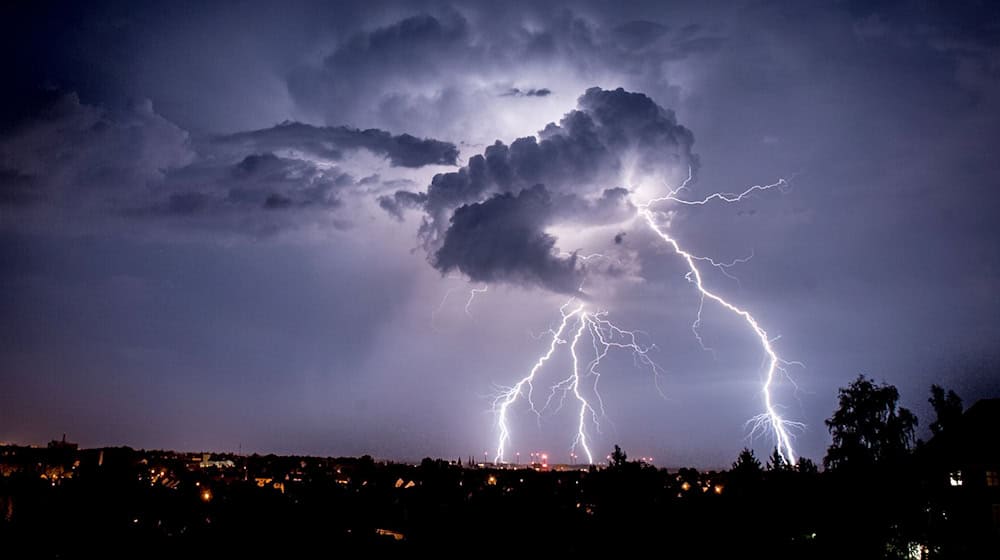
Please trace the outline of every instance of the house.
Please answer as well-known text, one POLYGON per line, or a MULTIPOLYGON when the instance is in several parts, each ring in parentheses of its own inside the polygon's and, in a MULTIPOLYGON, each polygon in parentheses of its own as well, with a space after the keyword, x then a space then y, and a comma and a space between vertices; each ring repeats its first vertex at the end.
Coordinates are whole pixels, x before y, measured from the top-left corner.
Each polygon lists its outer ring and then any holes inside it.
POLYGON ((928 499, 927 508, 928 536, 931 544, 937 543, 942 551, 989 554, 989 557, 1000 557, 1000 399, 983 399, 973 404, 953 426, 946 427, 918 451, 918 459, 928 499))

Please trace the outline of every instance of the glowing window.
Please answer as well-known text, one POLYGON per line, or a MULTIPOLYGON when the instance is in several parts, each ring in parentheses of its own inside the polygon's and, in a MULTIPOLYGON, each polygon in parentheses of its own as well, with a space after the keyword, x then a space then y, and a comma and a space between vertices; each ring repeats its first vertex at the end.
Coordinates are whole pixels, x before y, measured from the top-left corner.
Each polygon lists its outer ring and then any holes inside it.
POLYGON ((1000 486, 1000 476, 998 476, 998 471, 986 471, 986 485, 991 487, 995 487, 1000 486))
POLYGON ((949 474, 949 480, 950 486, 956 487, 961 486, 963 485, 962 471, 954 471, 949 474))

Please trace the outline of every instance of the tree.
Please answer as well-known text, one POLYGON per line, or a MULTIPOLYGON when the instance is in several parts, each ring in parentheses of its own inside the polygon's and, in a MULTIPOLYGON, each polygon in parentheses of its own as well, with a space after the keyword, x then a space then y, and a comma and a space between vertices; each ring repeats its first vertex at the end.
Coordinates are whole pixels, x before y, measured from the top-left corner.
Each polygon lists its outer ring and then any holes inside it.
POLYGON ((817 466, 811 459, 804 457, 800 457, 795 467, 798 472, 808 474, 814 474, 818 472, 817 466))
POLYGON ((913 444, 917 419, 913 413, 905 408, 897 406, 899 396, 896 387, 887 384, 877 385, 862 374, 849 385, 839 390, 839 405, 833 416, 825 421, 833 440, 824 459, 824 465, 829 469, 852 468, 864 468, 901 459, 909 452, 913 444))
POLYGON ((777 472, 792 470, 792 466, 788 463, 780 453, 777 447, 775 447, 767 462, 767 470, 777 472))
POLYGON ((609 466, 615 468, 621 469, 626 465, 627 459, 627 454, 616 444, 614 446, 614 450, 612 454, 609 462, 609 466))
POLYGON ((931 387, 931 396, 927 401, 932 405, 936 415, 936 420, 930 424, 931 431, 936 436, 943 432, 953 430, 963 413, 963 407, 961 398, 952 390, 947 391, 939 385, 933 384, 931 387))
POLYGON ((753 451, 748 448, 743 448, 738 456, 737 460, 732 465, 728 477, 730 493, 737 496, 752 494, 760 489, 760 484, 763 479, 763 469, 761 463, 755 456, 753 451))
POLYGON ((731 473, 742 475, 755 475, 762 472, 761 463, 755 456, 753 451, 748 448, 744 448, 740 453, 736 462, 733 463, 731 473))

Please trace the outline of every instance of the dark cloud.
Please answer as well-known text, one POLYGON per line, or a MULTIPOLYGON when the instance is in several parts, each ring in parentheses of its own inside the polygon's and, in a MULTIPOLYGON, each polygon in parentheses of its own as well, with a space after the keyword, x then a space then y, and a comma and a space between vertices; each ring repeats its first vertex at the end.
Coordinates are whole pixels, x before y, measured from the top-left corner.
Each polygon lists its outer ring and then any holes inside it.
POLYGON ((290 206, 294 205, 301 207, 311 206, 334 207, 341 203, 336 197, 338 191, 355 183, 353 177, 335 168, 324 169, 305 161, 278 157, 270 153, 248 155, 231 169, 227 177, 220 181, 221 188, 227 191, 227 200, 241 204, 260 205, 262 198, 266 207, 290 206))
POLYGON ((170 173, 157 188, 164 200, 136 210, 131 213, 206 217, 206 225, 228 223, 218 221, 230 217, 238 217, 241 228, 254 231, 283 229, 303 220, 304 216, 286 216, 287 224, 274 223, 276 217, 265 212, 271 210, 293 209, 304 210, 331 210, 341 206, 340 192, 356 183, 352 177, 336 168, 321 168, 307 161, 279 157, 270 153, 249 155, 234 164, 214 165, 204 162, 170 173), (270 222, 263 228, 259 221, 270 222))
MULTIPOLYGON (((347 123, 393 129, 402 123, 410 123, 410 132, 440 136, 443 129, 456 138, 487 142, 497 137, 481 137, 484 122, 497 123, 499 114, 482 114, 482 110, 507 111, 522 98, 535 98, 537 107, 556 98, 567 103, 575 93, 591 85, 624 86, 641 91, 658 91, 657 100, 672 102, 675 95, 658 65, 721 47, 719 40, 699 26, 684 26, 675 32, 662 23, 647 19, 626 21, 616 25, 569 10, 527 9, 520 18, 507 12, 464 7, 414 15, 352 33, 328 49, 319 63, 303 64, 290 73, 287 87, 296 105, 311 115, 330 123, 347 123), (600 77, 614 75, 614 82, 606 84, 600 77)), ((526 129, 511 127, 516 131, 508 137, 524 134, 526 129)))
POLYGON ((462 206, 455 211, 441 247, 434 254, 433 265, 445 273, 456 269, 474 281, 492 283, 506 283, 541 286, 556 292, 573 293, 579 290, 583 272, 577 268, 577 256, 560 257, 555 247, 556 239, 543 231, 556 212, 550 194, 541 184, 514 195, 510 193, 497 194, 483 202, 462 206))
POLYGON ((556 238, 545 231, 546 227, 559 223, 587 226, 619 223, 633 216, 635 209, 628 200, 628 191, 622 188, 606 189, 598 198, 588 199, 569 193, 551 193, 540 183, 514 194, 509 192, 494 195, 482 202, 463 205, 454 211, 440 247, 432 257, 432 264, 444 274, 456 269, 474 281, 491 283, 497 282, 540 287, 560 293, 578 293, 584 272, 575 253, 560 253, 556 247, 556 238))
POLYGON ((53 102, 0 135, 0 167, 12 183, 5 186, 8 196, 21 201, 44 201, 53 205, 84 206, 121 195, 123 191, 144 187, 163 178, 167 170, 189 164, 194 158, 187 133, 154 112, 151 103, 147 101, 135 104, 122 111, 110 111, 81 103, 75 93, 54 97, 53 102))
POLYGON ((340 228, 349 227, 349 221, 335 216, 344 205, 345 196, 362 194, 354 191, 359 184, 353 176, 335 165, 321 165, 312 160, 281 156, 268 152, 247 155, 236 161, 215 157, 203 157, 194 163, 167 173, 155 189, 123 211, 127 216, 160 218, 169 225, 171 218, 181 219, 184 227, 213 230, 225 230, 257 236, 268 235, 316 224, 340 228))
POLYGON ((211 142, 214 146, 243 153, 250 152, 272 152, 285 151, 328 160, 342 160, 345 151, 362 149, 387 158, 392 165, 406 167, 420 167, 428 165, 455 165, 459 153, 454 144, 432 139, 420 139, 408 134, 394 135, 382 130, 374 129, 360 130, 342 126, 320 127, 294 122, 286 122, 269 128, 214 137, 211 142))
POLYGON ((578 100, 579 109, 567 113, 558 124, 549 123, 538 135, 516 139, 509 147, 499 141, 486 148, 483 154, 471 157, 468 165, 454 172, 435 175, 427 191, 426 209, 431 220, 422 233, 431 241, 446 224, 448 211, 459 205, 479 199, 486 193, 516 191, 537 184, 543 184, 552 192, 599 193, 622 182, 626 165, 652 175, 667 176, 679 169, 697 168, 697 158, 692 152, 693 134, 677 122, 673 112, 661 108, 647 96, 619 89, 611 91, 591 87, 578 100))
POLYGON ((631 152, 638 158, 636 162, 640 171, 652 173, 661 172, 663 168, 674 169, 697 165, 697 160, 690 150, 695 140, 692 132, 677 123, 674 113, 659 106, 644 93, 629 93, 620 88, 613 91, 591 88, 579 100, 579 111, 590 116, 596 126, 596 131, 603 144, 620 158, 631 152))
POLYGON ((333 163, 348 159, 353 151, 363 150, 386 158, 392 166, 454 165, 458 149, 451 143, 373 129, 361 130, 344 127, 319 127, 290 122, 264 129, 207 137, 193 137, 155 112, 150 101, 133 104, 120 112, 85 104, 73 93, 53 97, 33 114, 24 116, 17 124, 0 133, 0 204, 13 208, 38 207, 58 208, 99 220, 108 215, 124 215, 135 218, 178 216, 186 218, 184 226, 192 225, 191 219, 202 219, 201 225, 255 233, 280 231, 327 218, 322 214, 343 206, 343 194, 358 185, 352 176, 333 163), (310 217, 278 211, 314 212, 310 217))
POLYGON ((422 14, 405 18, 395 23, 369 31, 354 33, 324 58, 318 67, 305 66, 294 71, 289 78, 289 90, 299 103, 320 108, 330 122, 352 122, 343 120, 357 118, 357 109, 368 100, 358 95, 358 91, 368 91, 378 98, 388 93, 375 85, 390 76, 398 83, 407 81, 420 82, 444 77, 447 64, 469 58, 471 37, 467 20, 457 12, 451 11, 438 17, 422 14))
POLYGON ((426 202, 426 195, 423 193, 417 193, 403 190, 399 190, 391 195, 384 195, 377 198, 380 207, 396 218, 402 220, 404 210, 418 208, 422 207, 426 202))
POLYGON ((355 33, 346 42, 323 60, 324 68, 335 76, 342 69, 365 67, 377 60, 384 64, 383 70, 398 75, 404 75, 422 72, 424 59, 428 56, 435 56, 443 51, 462 47, 470 40, 471 34, 467 19, 456 11, 449 11, 437 17, 425 14, 411 16, 389 25, 366 32, 355 33))
POLYGON ((510 146, 498 141, 470 159, 468 165, 454 172, 435 175, 425 194, 402 191, 379 200, 383 208, 398 218, 404 209, 422 206, 427 214, 420 233, 427 248, 433 253, 432 263, 441 271, 457 269, 477 281, 491 280, 538 285, 561 292, 578 290, 580 272, 575 267, 575 261, 554 257, 556 239, 543 231, 545 227, 558 224, 597 225, 619 223, 635 215, 627 189, 617 186, 629 172, 664 178, 697 166, 697 158, 692 152, 693 134, 677 122, 675 116, 641 93, 590 88, 578 99, 578 108, 566 114, 558 124, 550 123, 535 137, 518 138, 510 146), (517 257, 505 253, 516 250, 528 251, 528 255, 517 257), (515 214, 504 218, 504 211, 515 214))
POLYGON ((272 193, 267 198, 264 203, 264 207, 268 209, 281 209, 290 207, 293 204, 291 199, 283 195, 272 193))
POLYGON ((500 95, 510 97, 543 97, 551 95, 552 91, 547 88, 541 88, 535 89, 533 88, 524 90, 517 88, 511 88, 500 95))

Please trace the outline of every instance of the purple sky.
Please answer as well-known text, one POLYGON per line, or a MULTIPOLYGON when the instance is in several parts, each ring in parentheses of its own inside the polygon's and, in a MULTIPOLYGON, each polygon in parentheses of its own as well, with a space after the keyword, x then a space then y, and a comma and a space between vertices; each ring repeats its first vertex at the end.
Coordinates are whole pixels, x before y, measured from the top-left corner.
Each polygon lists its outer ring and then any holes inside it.
MULTIPOLYGON (((692 170, 688 199, 786 180, 787 184, 731 205, 658 205, 657 219, 688 251, 724 261, 754 256, 723 275, 707 267, 705 285, 756 316, 783 358, 800 362, 773 392, 782 417, 806 424, 794 442, 799 455, 822 460, 837 390, 861 373, 896 386, 927 432, 931 383, 956 390, 968 403, 998 395, 1000 194, 1000 10, 992 3, 840 2, 810 7, 798 3, 736 2, 712 10, 693 3, 525 3, 229 2, 99 3, 19 2, 0 8, 4 84, 0 115, 0 440, 39 444, 65 433, 83 445, 374 456, 397 459, 482 455, 498 446, 492 396, 524 376, 548 347, 547 329, 558 327, 560 307, 573 295, 623 328, 635 329, 662 371, 659 382, 626 351, 611 352, 600 367, 605 416, 586 432, 598 460, 617 442, 632 456, 654 455, 660 465, 727 466, 745 444, 767 455, 774 438, 749 439, 745 421, 762 412, 763 351, 744 323, 707 301, 699 331, 714 353, 703 350, 691 330, 700 303, 682 261, 635 216, 635 206, 680 184, 692 170), (465 310, 472 287, 486 290, 465 310)), ((567 461, 576 428, 572 396, 562 410, 536 418, 521 401, 510 409, 511 453, 541 451, 567 461)), ((564 344, 540 374, 537 397, 571 370, 564 344)))

